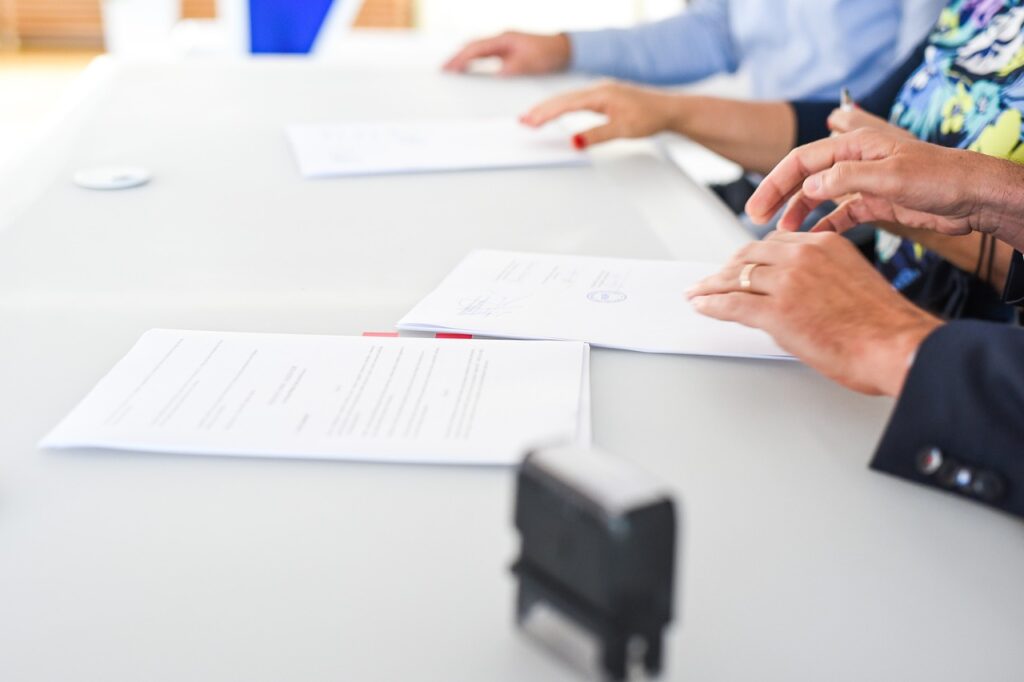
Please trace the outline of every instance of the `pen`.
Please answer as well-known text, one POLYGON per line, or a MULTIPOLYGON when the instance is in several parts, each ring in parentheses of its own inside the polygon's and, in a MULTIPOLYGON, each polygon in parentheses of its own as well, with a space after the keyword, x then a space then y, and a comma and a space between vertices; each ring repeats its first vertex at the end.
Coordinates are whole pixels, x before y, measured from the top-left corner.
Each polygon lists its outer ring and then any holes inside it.
MULTIPOLYGON (((845 86, 841 88, 840 97, 840 103, 839 110, 846 112, 852 111, 856 108, 856 104, 848 88, 845 86)), ((834 130, 833 131, 830 136, 834 137, 840 134, 834 130)), ((831 130, 831 124, 829 126, 831 130)))
POLYGON ((856 104, 848 88, 846 87, 842 87, 840 97, 840 109, 843 111, 851 111, 855 108, 856 104))

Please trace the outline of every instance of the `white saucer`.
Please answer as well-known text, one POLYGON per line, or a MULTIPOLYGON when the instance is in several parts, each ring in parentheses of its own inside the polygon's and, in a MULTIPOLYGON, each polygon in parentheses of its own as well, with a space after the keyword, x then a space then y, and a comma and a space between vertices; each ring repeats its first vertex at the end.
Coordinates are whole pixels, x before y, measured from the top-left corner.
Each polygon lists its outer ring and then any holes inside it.
POLYGON ((116 190, 132 188, 144 185, 150 181, 151 175, 149 171, 141 167, 133 166, 107 166, 84 169, 75 173, 73 177, 74 183, 83 188, 95 190, 116 190))

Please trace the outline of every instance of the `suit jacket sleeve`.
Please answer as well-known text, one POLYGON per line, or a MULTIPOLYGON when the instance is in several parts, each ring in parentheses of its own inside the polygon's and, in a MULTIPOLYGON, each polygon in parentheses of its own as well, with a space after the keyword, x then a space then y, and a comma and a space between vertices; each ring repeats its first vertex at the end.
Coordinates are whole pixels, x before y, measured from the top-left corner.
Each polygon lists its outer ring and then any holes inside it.
POLYGON ((1024 330, 1014 325, 974 321, 953 321, 937 329, 921 345, 889 423, 871 464, 872 468, 965 497, 1024 517, 1024 330))

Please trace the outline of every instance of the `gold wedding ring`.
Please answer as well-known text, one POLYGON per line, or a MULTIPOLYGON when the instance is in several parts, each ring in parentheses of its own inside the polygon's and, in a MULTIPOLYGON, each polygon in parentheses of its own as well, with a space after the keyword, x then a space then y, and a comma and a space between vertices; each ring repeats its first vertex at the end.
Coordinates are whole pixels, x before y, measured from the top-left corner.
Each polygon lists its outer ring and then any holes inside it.
POLYGON ((752 287, 751 278, 753 270, 761 264, 757 263, 746 263, 742 269, 739 276, 739 284, 741 289, 748 290, 752 287))

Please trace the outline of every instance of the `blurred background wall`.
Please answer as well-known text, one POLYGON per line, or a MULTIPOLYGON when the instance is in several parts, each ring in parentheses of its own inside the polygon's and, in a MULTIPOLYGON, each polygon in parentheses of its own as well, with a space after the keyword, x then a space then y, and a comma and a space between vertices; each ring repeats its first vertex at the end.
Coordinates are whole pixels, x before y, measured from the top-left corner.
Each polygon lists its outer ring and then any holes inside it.
MULTIPOLYGON (((285 9, 308 7, 324 0, 0 0, 0 165, 16 155, 16 150, 57 106, 72 83, 93 58, 107 50, 129 56, 158 44, 168 44, 156 52, 163 56, 200 57, 248 50, 248 2, 280 2, 285 9), (234 26, 237 38, 225 37, 226 25, 234 26)), ((365 0, 336 0, 331 13, 345 15, 343 23, 356 29, 410 29, 454 48, 462 38, 510 28, 539 31, 626 25, 678 12, 686 3, 682 0, 365 0)), ((340 33, 330 32, 333 40, 345 40, 347 28, 340 33)))
MULTIPOLYGON (((99 48, 103 43, 101 0, 0 0, 0 39, 9 47, 18 44, 29 47, 99 48)), ((413 0, 365 0, 356 24, 366 27, 413 28, 413 0)), ((182 18, 213 18, 216 14, 216 0, 181 0, 180 10, 182 18)))
MULTIPOLYGON (((517 0, 510 2, 499 0, 365 0, 355 19, 355 27, 376 28, 420 28, 427 32, 464 34, 494 31, 508 26, 529 30, 557 30, 569 27, 584 28, 611 25, 627 25, 641 20, 661 17, 679 9, 684 0, 517 0)), ((165 11, 167 0, 0 0, 0 47, 46 47, 100 49, 103 44, 103 31, 101 1, 113 6, 123 7, 133 4, 148 12, 165 11)), ((182 18, 212 18, 217 15, 218 0, 174 0, 182 18)), ((224 5, 230 5, 232 0, 219 0, 224 5)))

